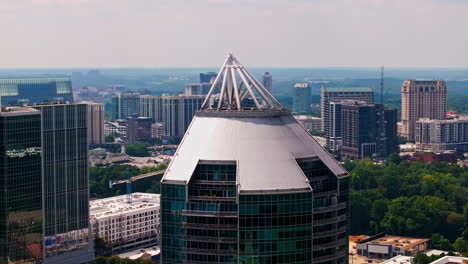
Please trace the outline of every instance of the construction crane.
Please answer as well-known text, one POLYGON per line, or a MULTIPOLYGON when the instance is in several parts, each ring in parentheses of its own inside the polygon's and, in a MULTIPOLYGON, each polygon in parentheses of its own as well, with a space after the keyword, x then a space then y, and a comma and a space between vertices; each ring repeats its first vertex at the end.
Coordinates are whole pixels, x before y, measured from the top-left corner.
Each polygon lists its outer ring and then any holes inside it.
POLYGON ((139 175, 132 177, 130 177, 130 173, 128 167, 126 170, 126 179, 124 180, 114 180, 116 181, 110 180, 109 182, 109 186, 111 189, 116 185, 126 183, 127 201, 128 204, 132 203, 132 196, 131 198, 132 192, 132 184, 134 181, 150 177, 164 174, 166 170, 161 170, 144 174, 139 175))

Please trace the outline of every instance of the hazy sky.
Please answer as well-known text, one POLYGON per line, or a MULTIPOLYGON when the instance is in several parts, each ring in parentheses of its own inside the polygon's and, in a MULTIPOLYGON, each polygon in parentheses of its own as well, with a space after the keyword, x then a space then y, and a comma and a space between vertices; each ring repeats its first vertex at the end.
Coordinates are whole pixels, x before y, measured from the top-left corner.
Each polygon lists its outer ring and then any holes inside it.
POLYGON ((468 67, 468 0, 0 0, 0 68, 25 67, 201 67, 220 66, 228 52, 232 51, 244 65, 278 67, 375 66, 383 64, 387 66, 468 67))

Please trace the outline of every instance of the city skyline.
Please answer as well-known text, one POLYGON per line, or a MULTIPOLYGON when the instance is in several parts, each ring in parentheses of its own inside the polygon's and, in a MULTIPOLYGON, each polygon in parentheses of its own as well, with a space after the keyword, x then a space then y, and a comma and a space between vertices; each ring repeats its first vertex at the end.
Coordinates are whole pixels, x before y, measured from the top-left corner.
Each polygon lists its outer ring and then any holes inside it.
POLYGON ((211 67, 216 65, 219 57, 231 51, 245 58, 246 66, 296 67, 371 66, 384 64, 391 67, 466 67, 468 36, 460 33, 459 25, 468 24, 468 17, 464 16, 468 2, 456 0, 447 1, 435 0, 388 1, 382 0, 284 1, 235 1, 225 0, 169 1, 156 2, 143 0, 135 3, 127 0, 27 0, 15 1, 8 0, 0 2, 0 23, 9 26, 0 29, 0 33, 14 41, 3 42, 0 48, 1 63, 0 68, 125 67, 211 67), (198 42, 186 39, 204 39, 198 42))

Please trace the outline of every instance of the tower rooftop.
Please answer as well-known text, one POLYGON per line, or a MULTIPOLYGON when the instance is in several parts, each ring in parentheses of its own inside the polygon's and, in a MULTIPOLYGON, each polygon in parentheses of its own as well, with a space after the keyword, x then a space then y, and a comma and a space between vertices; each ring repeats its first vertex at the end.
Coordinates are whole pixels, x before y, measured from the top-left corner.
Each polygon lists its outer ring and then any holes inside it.
POLYGON ((275 110, 284 109, 281 105, 261 83, 251 74, 247 70, 231 53, 229 53, 213 83, 201 107, 201 111, 209 110, 226 111, 243 111, 252 110, 256 111, 275 110), (243 102, 249 99, 253 100, 255 106, 251 107, 244 107, 243 102), (216 103, 214 94, 219 91, 219 98, 216 103), (214 105, 210 104, 214 101, 214 105))

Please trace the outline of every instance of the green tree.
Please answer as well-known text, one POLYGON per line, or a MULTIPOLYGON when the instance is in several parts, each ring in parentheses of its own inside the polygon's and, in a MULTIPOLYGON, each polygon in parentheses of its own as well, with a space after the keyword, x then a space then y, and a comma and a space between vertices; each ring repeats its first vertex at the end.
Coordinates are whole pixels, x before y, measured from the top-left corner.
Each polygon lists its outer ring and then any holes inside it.
POLYGON ((393 153, 388 156, 387 161, 394 164, 399 165, 403 160, 398 153, 393 153))
POLYGON ((434 233, 431 237, 432 247, 435 249, 446 250, 450 250, 452 246, 451 245, 450 241, 446 238, 438 233, 434 233))
POLYGON ((125 151, 128 155, 136 157, 148 157, 149 155, 148 149, 149 145, 150 144, 146 143, 138 142, 140 143, 130 144, 126 144, 125 147, 125 151))
POLYGON ((115 138, 114 135, 110 134, 106 136, 105 137, 105 142, 110 143, 111 143, 115 142, 115 138))
POLYGON ((464 237, 460 237, 456 239, 452 246, 454 250, 462 254, 468 254, 468 242, 464 237))

